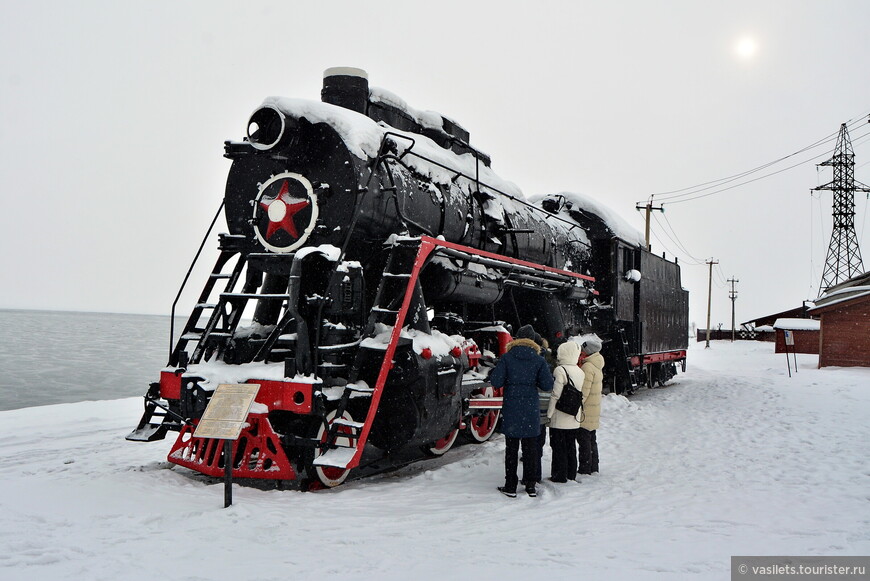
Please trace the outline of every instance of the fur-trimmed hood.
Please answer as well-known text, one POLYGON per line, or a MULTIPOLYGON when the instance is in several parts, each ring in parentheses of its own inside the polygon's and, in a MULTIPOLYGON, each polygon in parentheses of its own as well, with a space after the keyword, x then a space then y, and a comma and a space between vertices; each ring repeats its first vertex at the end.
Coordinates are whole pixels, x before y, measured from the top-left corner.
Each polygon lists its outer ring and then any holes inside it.
POLYGON ((513 340, 507 344, 506 351, 510 351, 514 347, 529 347, 533 350, 535 354, 540 354, 541 347, 534 341, 530 339, 524 338, 519 338, 513 340))

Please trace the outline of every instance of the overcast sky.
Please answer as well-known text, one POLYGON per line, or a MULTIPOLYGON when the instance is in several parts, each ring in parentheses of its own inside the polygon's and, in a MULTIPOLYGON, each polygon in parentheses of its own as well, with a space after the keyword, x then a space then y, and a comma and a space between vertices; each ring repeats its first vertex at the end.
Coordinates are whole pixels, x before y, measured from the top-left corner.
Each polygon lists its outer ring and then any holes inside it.
MULTIPOLYGON (((870 184, 870 99, 870 1, 858 0, 715 2, 460 1, 198 2, 53 2, 0 0, 0 201, 1 307, 166 314, 205 230, 221 201, 229 161, 222 157, 224 140, 242 138, 249 115, 267 95, 319 99, 323 70, 334 65, 367 69, 371 84, 398 94, 416 109, 439 111, 469 129, 472 144, 492 155, 494 170, 529 195, 571 190, 597 196, 642 231, 643 222, 634 205, 651 194, 674 191, 737 174, 785 157, 836 133, 842 122, 851 121, 858 179, 870 184)), ((717 259, 713 289, 713 323, 730 327, 731 305, 724 279, 738 278, 737 322, 798 306, 817 295, 831 230, 831 193, 809 190, 832 179, 831 169, 814 166, 832 154, 833 140, 727 186, 805 162, 792 169, 707 197, 668 205, 653 223, 653 251, 679 255, 691 301, 691 319, 701 327, 706 323, 707 259, 717 259)), ((856 229, 870 270, 867 197, 856 195, 856 229)), ((182 304, 185 313, 204 281, 199 274, 182 304)), ((203 255, 207 269, 217 254, 212 241, 203 255)))

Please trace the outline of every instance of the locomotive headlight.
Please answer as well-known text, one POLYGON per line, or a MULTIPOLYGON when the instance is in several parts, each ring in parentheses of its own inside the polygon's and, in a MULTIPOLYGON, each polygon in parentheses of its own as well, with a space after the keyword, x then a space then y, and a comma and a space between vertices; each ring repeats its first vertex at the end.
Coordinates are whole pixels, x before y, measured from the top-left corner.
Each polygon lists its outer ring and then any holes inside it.
POLYGON ((248 122, 247 133, 248 139, 255 149, 266 151, 286 140, 294 121, 288 117, 274 106, 268 105, 255 111, 248 122))
POLYGON ((640 281, 642 277, 641 273, 638 270, 632 269, 625 273, 624 277, 626 281, 635 283, 640 281))

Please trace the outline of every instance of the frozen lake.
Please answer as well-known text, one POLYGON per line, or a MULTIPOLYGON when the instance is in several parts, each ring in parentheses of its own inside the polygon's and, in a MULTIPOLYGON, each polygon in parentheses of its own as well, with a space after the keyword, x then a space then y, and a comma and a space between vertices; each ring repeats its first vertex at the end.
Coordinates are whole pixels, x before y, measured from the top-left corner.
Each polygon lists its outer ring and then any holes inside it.
POLYGON ((144 394, 150 382, 156 381, 168 358, 170 316, 16 310, 0 310, 0 411, 60 403, 115 399, 144 394))

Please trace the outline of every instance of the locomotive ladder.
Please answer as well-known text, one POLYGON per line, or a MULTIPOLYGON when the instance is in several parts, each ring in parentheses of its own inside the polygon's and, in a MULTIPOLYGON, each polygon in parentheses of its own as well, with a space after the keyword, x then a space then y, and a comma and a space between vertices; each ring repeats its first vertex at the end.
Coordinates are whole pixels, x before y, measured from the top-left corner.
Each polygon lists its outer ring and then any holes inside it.
MULTIPOLYGON (((200 361, 211 337, 231 336, 240 318, 241 310, 235 309, 230 315, 226 315, 225 308, 226 300, 224 296, 232 290, 237 282, 245 265, 245 254, 232 246, 237 237, 221 234, 219 248, 221 252, 192 312, 178 340, 172 348, 168 364, 172 367, 187 367, 188 363, 200 361), (219 280, 226 280, 223 294, 216 304, 208 302, 219 280), (202 313, 209 309, 213 311, 206 326, 202 328, 198 327, 202 313), (225 272, 224 268, 235 254, 240 254, 238 261, 231 271, 225 272), (186 347, 191 340, 197 342, 192 358, 188 358, 186 347)), ((125 439, 132 441, 151 441, 165 437, 171 422, 177 430, 188 420, 171 411, 160 402, 160 383, 151 383, 145 398, 145 409, 138 425, 125 439)))
MULTIPOLYGON (((249 276, 241 292, 233 292, 248 261, 248 256, 238 245, 244 242, 244 237, 221 234, 219 245, 220 254, 180 335, 170 352, 169 367, 186 367, 191 363, 197 363, 204 359, 208 360, 215 352, 221 356, 240 321, 248 299, 285 300, 287 295, 256 294, 259 283, 258 277, 249 276), (219 281, 226 281, 216 300, 212 297, 219 281), (211 313, 204 327, 199 326, 203 313, 210 309, 211 313), (238 259, 232 269, 227 269, 228 262, 238 253, 238 259), (190 342, 195 342, 192 356, 188 356, 187 347, 190 342)), ((137 427, 126 439, 134 441, 150 441, 163 438, 171 423, 175 430, 188 421, 161 404, 159 383, 152 383, 145 397, 145 410, 137 427)))
POLYGON ((372 388, 350 383, 344 391, 335 416, 339 418, 345 410, 349 399, 355 395, 370 395, 365 421, 357 422, 337 418, 331 423, 325 440, 322 445, 323 453, 314 460, 314 465, 351 469, 358 466, 375 417, 386 380, 393 365, 393 358, 404 323, 419 283, 419 275, 429 256, 437 249, 446 253, 471 258, 493 267, 511 271, 508 277, 516 284, 530 283, 550 285, 575 285, 579 280, 594 281, 592 277, 496 254, 426 236, 418 238, 398 239, 394 244, 370 314, 365 334, 365 338, 374 338, 383 324, 392 328, 375 384, 372 388), (347 439, 348 444, 338 444, 338 439, 347 439))
POLYGON ((640 385, 637 377, 638 369, 632 365, 631 349, 626 336, 625 329, 619 326, 618 332, 620 341, 619 341, 621 353, 619 358, 625 362, 624 368, 619 372, 623 379, 630 386, 627 391, 632 391, 640 385))
POLYGON ((286 293, 275 293, 257 292, 261 283, 260 276, 251 276, 252 272, 249 267, 247 279, 239 292, 234 292, 247 263, 256 258, 261 261, 270 258, 274 260, 285 259, 293 255, 248 254, 225 243, 234 236, 222 235, 221 242, 221 252, 192 312, 172 353, 170 364, 185 367, 187 362, 181 360, 190 341, 196 343, 188 363, 196 363, 210 359, 216 352, 219 358, 223 355, 225 348, 241 320, 246 304, 250 300, 288 301, 290 296, 286 293), (213 296, 217 283, 222 280, 227 281, 215 300, 213 296), (225 271, 228 261, 238 253, 238 260, 231 270, 225 271), (199 327, 202 316, 205 311, 212 311, 204 326, 199 327))
POLYGON ((314 460, 314 465, 352 469, 358 465, 377 411, 381 395, 392 364, 396 346, 417 285, 419 273, 434 245, 415 238, 397 242, 392 248, 372 307, 364 334, 365 338, 374 338, 384 326, 393 327, 374 387, 370 388, 360 383, 349 383, 343 393, 323 444, 323 453, 314 460), (368 396, 368 408, 363 422, 348 421, 342 417, 351 397, 368 396), (347 444, 339 444, 341 439, 347 444))

